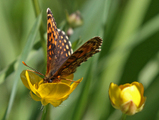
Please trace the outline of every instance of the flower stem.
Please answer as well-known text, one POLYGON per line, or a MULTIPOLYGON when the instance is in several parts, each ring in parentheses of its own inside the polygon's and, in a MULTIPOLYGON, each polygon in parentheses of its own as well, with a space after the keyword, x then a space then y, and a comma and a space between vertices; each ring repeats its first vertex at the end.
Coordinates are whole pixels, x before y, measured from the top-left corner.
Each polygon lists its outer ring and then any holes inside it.
POLYGON ((50 108, 49 104, 45 106, 44 106, 42 115, 41 120, 49 120, 50 118, 50 108))
POLYGON ((123 113, 121 119, 122 120, 126 120, 126 114, 123 113))

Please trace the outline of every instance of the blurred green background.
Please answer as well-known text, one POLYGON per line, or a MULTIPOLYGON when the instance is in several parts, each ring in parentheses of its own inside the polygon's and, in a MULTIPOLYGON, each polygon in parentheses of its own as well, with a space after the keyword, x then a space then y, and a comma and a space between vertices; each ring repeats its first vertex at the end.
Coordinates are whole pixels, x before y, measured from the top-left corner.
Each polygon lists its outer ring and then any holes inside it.
POLYGON ((82 77, 85 78, 83 80, 66 101, 56 108, 50 105, 50 119, 59 120, 116 120, 120 119, 122 113, 111 106, 108 95, 108 89, 111 82, 118 84, 130 83, 134 81, 139 81, 144 85, 145 91, 144 95, 147 97, 146 103, 143 111, 138 113, 133 116, 128 116, 126 120, 159 120, 159 57, 159 0, 73 0, 39 0, 37 5, 36 0, 9 0, 0 0, 0 96, 0 119, 6 118, 9 120, 36 120, 40 119, 42 112, 41 103, 33 100, 29 95, 29 91, 22 83, 20 79, 20 74, 22 70, 27 69, 21 62, 22 60, 39 71, 45 74, 46 67, 44 50, 40 41, 44 36, 46 41, 46 17, 47 19, 46 10, 48 7, 51 9, 56 21, 58 28, 63 28, 63 24, 66 20, 66 9, 70 14, 78 10, 81 12, 84 24, 80 27, 74 29, 74 34, 70 37, 70 41, 75 44, 78 39, 82 40, 83 43, 95 36, 100 36, 103 40, 102 51, 94 56, 78 68, 75 74, 74 81, 82 77), (40 6, 40 15, 37 16, 35 10, 36 6, 40 6), (44 31, 39 32, 39 28, 44 31), (40 33, 44 33, 42 37, 40 33), (40 27, 42 22, 43 27, 40 27))

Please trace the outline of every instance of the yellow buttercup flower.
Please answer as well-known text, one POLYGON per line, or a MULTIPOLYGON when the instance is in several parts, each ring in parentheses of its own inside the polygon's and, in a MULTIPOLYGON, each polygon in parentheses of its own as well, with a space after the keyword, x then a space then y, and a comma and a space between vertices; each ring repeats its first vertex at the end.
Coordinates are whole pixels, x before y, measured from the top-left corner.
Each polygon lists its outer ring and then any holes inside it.
POLYGON ((122 85, 119 86, 113 83, 110 84, 109 91, 109 96, 111 103, 114 108, 119 109, 125 114, 130 115, 132 115, 142 110, 144 106, 146 98, 143 96, 144 92, 144 88, 142 84, 137 82, 134 82, 130 84, 129 83, 122 85))
MULTIPOLYGON (((84 78, 82 78, 71 84, 71 81, 64 80, 60 80, 59 82, 48 83, 44 83, 42 78, 32 72, 25 70, 23 70, 20 76, 23 83, 30 91, 30 94, 32 98, 36 101, 41 101, 42 105, 46 106, 49 102, 50 103, 55 107, 59 106, 62 102, 68 98, 68 97, 73 91, 82 80, 84 78)), ((70 75, 65 78, 69 79, 73 79, 73 74, 70 75)))

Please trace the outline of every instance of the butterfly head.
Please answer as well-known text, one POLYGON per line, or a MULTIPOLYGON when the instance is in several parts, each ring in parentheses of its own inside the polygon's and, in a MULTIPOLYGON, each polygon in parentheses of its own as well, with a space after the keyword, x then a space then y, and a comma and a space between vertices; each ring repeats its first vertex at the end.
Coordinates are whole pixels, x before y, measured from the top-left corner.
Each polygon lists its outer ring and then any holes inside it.
POLYGON ((53 79, 57 79, 55 77, 49 78, 45 77, 44 79, 43 77, 43 82, 46 83, 51 83, 55 80, 53 79))

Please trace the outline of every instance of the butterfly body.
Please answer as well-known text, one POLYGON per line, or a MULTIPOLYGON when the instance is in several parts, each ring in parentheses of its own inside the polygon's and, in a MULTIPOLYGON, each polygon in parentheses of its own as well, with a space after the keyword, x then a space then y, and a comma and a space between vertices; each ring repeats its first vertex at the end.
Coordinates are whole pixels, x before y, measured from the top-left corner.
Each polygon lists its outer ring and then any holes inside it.
POLYGON ((99 47, 102 45, 102 39, 99 37, 95 37, 89 40, 85 43, 73 53, 73 51, 71 47, 71 43, 68 38, 65 34, 66 33, 62 31, 57 28, 55 21, 52 14, 51 10, 48 7, 47 12, 47 70, 45 75, 44 82, 53 82, 58 81, 66 76, 73 74, 76 70, 77 67, 80 66, 81 63, 85 61, 94 54, 100 51, 99 47))

